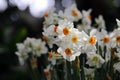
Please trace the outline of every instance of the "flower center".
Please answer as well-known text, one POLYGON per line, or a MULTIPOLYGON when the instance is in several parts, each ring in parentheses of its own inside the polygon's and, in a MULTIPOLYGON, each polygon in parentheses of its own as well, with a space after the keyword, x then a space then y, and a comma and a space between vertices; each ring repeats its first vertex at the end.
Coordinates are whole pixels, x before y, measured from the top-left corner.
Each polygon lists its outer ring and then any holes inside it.
POLYGON ((39 50, 39 51, 43 48, 40 46, 41 45, 37 46, 37 50, 39 50))
POLYGON ((105 42, 103 43, 108 43, 110 41, 109 37, 104 37, 103 41, 105 42))
POLYGON ((48 55, 48 58, 52 58, 53 56, 52 52, 51 54, 50 52, 48 55))
POLYGON ((95 44, 96 42, 96 38, 95 37, 91 37, 89 40, 90 45, 91 44, 95 44))
POLYGON ((69 28, 65 27, 64 29, 63 27, 63 31, 64 35, 68 35, 70 31, 69 32, 69 28))
POLYGON ((44 15, 46 17, 50 16, 49 15, 47 11, 44 15))
POLYGON ((73 36, 72 39, 73 44, 74 43, 78 41, 78 36, 73 36))
POLYGON ((54 31, 56 34, 57 28, 57 26, 54 26, 54 31))
POLYGON ((88 19, 91 20, 92 18, 92 16, 90 15, 88 15, 88 19))
POLYGON ((47 38, 43 35, 42 38, 43 41, 47 42, 47 38))
POLYGON ((99 60, 100 59, 96 56, 94 56, 92 60, 93 61, 98 62, 99 60))
POLYGON ((70 48, 66 48, 65 51, 66 55, 71 55, 72 54, 72 50, 70 48))
POLYGON ((60 56, 60 53, 59 52, 55 52, 56 56, 60 56))
POLYGON ((74 10, 72 10, 72 15, 76 17, 77 15, 78 17, 78 13, 77 10, 72 9, 74 10))
POLYGON ((85 75, 87 78, 91 78, 92 77, 91 74, 87 74, 85 75))
POLYGON ((117 42, 120 43, 120 36, 117 36, 116 39, 117 42))
POLYGON ((50 76, 50 71, 44 71, 45 76, 48 76, 46 77, 50 76))

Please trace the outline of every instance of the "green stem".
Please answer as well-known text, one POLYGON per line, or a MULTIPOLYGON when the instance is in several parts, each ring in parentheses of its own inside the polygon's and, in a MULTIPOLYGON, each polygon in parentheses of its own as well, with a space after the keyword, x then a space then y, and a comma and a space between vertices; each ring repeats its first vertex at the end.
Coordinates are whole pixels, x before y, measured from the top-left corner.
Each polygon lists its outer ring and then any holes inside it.
POLYGON ((40 77, 39 71, 37 65, 37 58, 33 57, 31 58, 29 58, 29 66, 32 77, 33 80, 41 80, 40 77))

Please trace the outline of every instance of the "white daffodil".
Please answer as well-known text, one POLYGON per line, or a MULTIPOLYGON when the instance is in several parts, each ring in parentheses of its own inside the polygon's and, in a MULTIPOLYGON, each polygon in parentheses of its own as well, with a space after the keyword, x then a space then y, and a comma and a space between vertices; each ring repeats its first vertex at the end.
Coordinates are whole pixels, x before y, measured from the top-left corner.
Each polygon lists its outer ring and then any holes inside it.
POLYGON ((57 35, 58 35, 57 30, 57 26, 53 25, 49 26, 48 28, 44 28, 44 32, 42 32, 43 36, 42 37, 43 41, 47 42, 50 48, 54 47, 53 46, 53 44, 57 44, 58 40, 57 35))
POLYGON ((117 47, 115 48, 120 48, 120 28, 116 29, 110 34, 111 38, 111 47, 113 48, 117 47))
POLYGON ((45 20, 43 23, 44 28, 46 28, 50 26, 51 25, 57 24, 59 19, 58 14, 54 12, 57 10, 53 7, 54 8, 52 8, 47 12, 46 12, 44 16, 45 20))
POLYGON ((42 42, 41 39, 29 38, 28 38, 24 41, 24 45, 27 46, 25 47, 31 49, 31 53, 36 56, 41 56, 41 54, 43 54, 47 53, 48 50, 46 46, 45 47, 45 42, 42 42))
POLYGON ((105 61, 101 56, 95 53, 87 53, 87 60, 86 64, 90 65, 88 66, 93 66, 97 68, 100 68, 105 61))
POLYGON ((68 36, 64 36, 64 37, 59 37, 61 40, 60 40, 59 46, 61 46, 61 47, 66 47, 66 46, 68 47, 70 46, 73 47, 79 50, 82 46, 84 46, 85 41, 84 41, 83 37, 84 38, 84 35, 82 34, 82 32, 79 31, 78 29, 75 29, 75 28, 71 29, 71 31, 68 36), (66 44, 66 45, 65 45, 66 44), (65 46, 64 45, 65 45, 65 46))
POLYGON ((92 9, 90 9, 87 11, 83 10, 82 12, 83 18, 83 22, 84 24, 84 20, 88 25, 91 25, 91 20, 92 16, 91 15, 92 9))
POLYGON ((107 33, 109 32, 105 31, 107 30, 101 29, 100 33, 99 31, 97 31, 96 36, 98 40, 97 39, 98 46, 102 49, 102 53, 104 54, 101 55, 105 55, 105 59, 106 61, 110 60, 111 54, 110 55, 111 42, 111 38, 110 34, 107 33), (104 50, 105 49, 107 50, 104 50), (105 51, 106 52, 104 52, 104 51, 105 51))
POLYGON ((77 55, 78 56, 79 56, 81 52, 77 51, 74 49, 70 47, 69 49, 69 47, 63 48, 59 47, 57 51, 58 52, 63 56, 63 58, 67 60, 68 61, 74 61, 77 55))
POLYGON ((65 16, 67 16, 67 17, 69 21, 72 17, 73 19, 73 21, 77 21, 81 19, 82 17, 82 16, 81 12, 77 9, 76 4, 72 4, 71 7, 67 7, 64 12, 65 16))
POLYGON ((24 61, 28 58, 28 54, 30 51, 26 49, 25 45, 21 43, 17 43, 17 47, 18 51, 14 53, 18 56, 18 57, 20 64, 20 65, 24 65, 24 61))
POLYGON ((120 26, 120 20, 116 19, 116 21, 119 28, 120 26))
POLYGON ((98 44, 101 46, 108 46, 106 47, 110 48, 110 44, 111 38, 107 31, 103 29, 102 28, 101 32, 97 32, 96 36, 98 40, 98 44))
POLYGON ((118 62, 113 65, 114 70, 118 70, 116 71, 120 72, 120 62, 118 62))
POLYGON ((57 36, 57 31, 56 33, 57 29, 57 26, 53 25, 51 25, 47 28, 42 29, 45 31, 41 33, 43 33, 43 35, 48 36, 57 36))
POLYGON ((83 30, 82 33, 84 37, 83 36, 84 41, 86 41, 84 46, 82 48, 82 53, 93 52, 97 51, 96 50, 96 45, 95 47, 97 40, 97 39, 95 35, 96 31, 94 30, 93 29, 90 33, 90 36, 88 36, 83 30))
POLYGON ((58 36, 66 36, 70 34, 68 33, 70 33, 72 28, 74 27, 72 22, 69 21, 65 19, 66 20, 59 20, 58 27, 57 26, 57 31, 56 31, 58 34, 58 36))
POLYGON ((90 14, 92 10, 90 9, 87 11, 83 10, 82 13, 82 23, 77 25, 77 27, 79 30, 80 31, 84 30, 86 33, 90 33, 89 32, 91 28, 91 22, 92 24, 91 19, 91 14, 90 14))
POLYGON ((98 25, 97 29, 105 29, 106 28, 105 23, 105 22, 102 15, 99 15, 99 17, 95 19, 96 24, 98 25))
POLYGON ((62 58, 60 54, 57 52, 51 52, 53 51, 49 52, 48 57, 48 61, 50 61, 52 65, 56 65, 57 64, 56 61, 57 60, 62 58))
POLYGON ((94 73, 95 69, 87 68, 84 67, 85 76, 86 80, 90 80, 88 79, 93 80, 95 74, 94 73))

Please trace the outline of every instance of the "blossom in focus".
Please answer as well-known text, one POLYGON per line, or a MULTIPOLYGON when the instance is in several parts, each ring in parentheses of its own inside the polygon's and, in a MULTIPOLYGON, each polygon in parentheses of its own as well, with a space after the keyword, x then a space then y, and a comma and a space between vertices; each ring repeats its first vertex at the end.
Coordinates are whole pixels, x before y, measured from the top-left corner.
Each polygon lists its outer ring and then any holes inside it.
POLYGON ((59 41, 57 37, 58 33, 57 35, 57 26, 53 25, 49 26, 48 28, 44 28, 44 32, 42 32, 43 36, 42 37, 43 41, 45 41, 49 46, 51 49, 53 46, 53 44, 57 44, 58 40, 59 41))
POLYGON ((87 35, 83 30, 82 33, 84 37, 83 38, 85 42, 85 44, 82 48, 82 53, 93 52, 97 51, 96 50, 96 46, 95 46, 97 41, 96 34, 95 36, 96 31, 95 30, 91 30, 90 35, 91 36, 87 35))
POLYGON ((115 29, 110 35, 111 37, 111 44, 112 48, 116 48, 114 47, 119 48, 120 48, 120 28, 115 29))

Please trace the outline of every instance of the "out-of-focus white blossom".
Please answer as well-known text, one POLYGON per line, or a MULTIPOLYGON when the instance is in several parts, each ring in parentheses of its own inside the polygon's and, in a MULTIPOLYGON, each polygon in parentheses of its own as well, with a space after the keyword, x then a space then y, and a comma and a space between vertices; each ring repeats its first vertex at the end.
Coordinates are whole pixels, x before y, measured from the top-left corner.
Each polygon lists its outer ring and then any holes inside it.
POLYGON ((90 65, 88 66, 93 66, 97 68, 100 68, 105 61, 99 54, 93 53, 88 53, 87 56, 88 58, 86 64, 90 65))
POLYGON ((91 79, 92 80, 94 78, 95 74, 94 73, 95 69, 87 68, 84 67, 85 76, 86 80, 91 79))
POLYGON ((47 10, 48 10, 52 7, 54 6, 55 2, 55 0, 18 0, 20 1, 16 0, 9 0, 10 4, 18 7, 18 9, 23 11, 24 10, 27 8, 28 8, 32 16, 37 17, 43 17, 43 16, 47 10), (50 3, 50 4, 49 5, 49 3, 50 3))
POLYGON ((73 4, 69 7, 65 8, 64 12, 60 11, 59 13, 60 17, 67 19, 69 19, 67 20, 74 22, 72 21, 77 21, 81 19, 82 17, 82 16, 81 12, 77 9, 76 4, 73 4))
POLYGON ((116 71, 120 72, 120 62, 118 62, 113 65, 114 70, 118 70, 116 71))
POLYGON ((62 2, 61 2, 63 7, 66 7, 64 8, 69 7, 71 6, 71 5, 75 3, 75 1, 73 0, 62 0, 62 2))
POLYGON ((47 53, 48 50, 46 46, 45 47, 45 42, 42 42, 41 39, 29 38, 28 38, 22 43, 17 44, 18 52, 17 50, 16 54, 19 58, 21 64, 24 64, 24 60, 26 60, 29 56, 30 55, 39 57, 40 56, 43 54, 47 53))
POLYGON ((46 11, 44 15, 45 21, 43 23, 44 28, 46 28, 50 26, 51 25, 58 24, 59 18, 57 13, 56 12, 56 8, 52 7, 52 8, 46 11))
POLYGON ((41 39, 29 38, 28 38, 24 41, 24 45, 28 47, 25 47, 31 49, 31 53, 36 56, 41 56, 41 54, 43 54, 47 53, 47 50, 48 52, 46 45, 45 47, 45 42, 42 42, 41 39))
POLYGON ((24 59, 25 61, 28 57, 28 53, 31 51, 25 48, 27 47, 25 45, 21 43, 17 43, 17 45, 16 43, 18 51, 14 53, 18 56, 18 57, 20 64, 20 65, 24 65, 24 59))
POLYGON ((99 15, 99 17, 95 19, 95 21, 98 26, 97 30, 98 29, 105 29, 106 28, 105 23, 105 22, 102 15, 99 15))
POLYGON ((0 12, 2 12, 6 10, 8 6, 8 4, 6 0, 0 0, 0 12))

